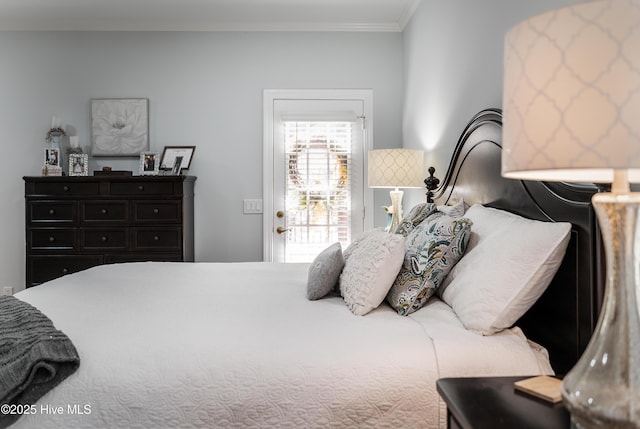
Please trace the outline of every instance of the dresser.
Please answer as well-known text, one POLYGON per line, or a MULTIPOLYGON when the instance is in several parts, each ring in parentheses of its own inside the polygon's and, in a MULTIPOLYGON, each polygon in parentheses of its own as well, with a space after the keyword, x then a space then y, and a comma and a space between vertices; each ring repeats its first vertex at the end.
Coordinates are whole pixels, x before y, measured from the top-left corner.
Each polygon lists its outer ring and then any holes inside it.
POLYGON ((193 261, 193 207, 195 176, 109 176, 65 177, 24 177, 25 189, 26 261, 26 287, 30 287, 64 275, 102 264, 137 261, 193 261))

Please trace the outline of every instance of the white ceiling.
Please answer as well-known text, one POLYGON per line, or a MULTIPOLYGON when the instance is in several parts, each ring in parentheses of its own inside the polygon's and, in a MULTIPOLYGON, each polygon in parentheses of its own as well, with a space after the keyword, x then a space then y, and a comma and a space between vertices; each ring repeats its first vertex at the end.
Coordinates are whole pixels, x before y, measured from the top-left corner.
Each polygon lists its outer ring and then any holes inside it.
POLYGON ((421 0, 0 0, 0 30, 53 30, 144 31, 160 30, 169 31, 346 31, 402 31, 421 0))

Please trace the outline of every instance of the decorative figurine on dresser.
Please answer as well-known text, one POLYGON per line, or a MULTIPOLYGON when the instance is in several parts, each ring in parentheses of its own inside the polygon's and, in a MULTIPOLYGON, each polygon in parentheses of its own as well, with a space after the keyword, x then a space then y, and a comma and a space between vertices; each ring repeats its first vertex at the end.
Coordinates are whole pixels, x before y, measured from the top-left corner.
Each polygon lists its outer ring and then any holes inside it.
POLYGON ((55 278, 101 264, 136 261, 193 261, 193 205, 195 176, 131 176, 101 175, 95 176, 25 177, 26 273, 26 287, 31 287, 55 278))

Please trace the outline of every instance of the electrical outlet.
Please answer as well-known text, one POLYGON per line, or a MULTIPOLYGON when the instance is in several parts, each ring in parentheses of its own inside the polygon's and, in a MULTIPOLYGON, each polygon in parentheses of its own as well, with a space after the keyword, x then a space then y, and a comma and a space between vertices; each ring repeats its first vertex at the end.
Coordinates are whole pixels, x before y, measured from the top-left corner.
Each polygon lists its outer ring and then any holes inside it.
POLYGON ((8 296, 14 295, 13 294, 14 290, 13 287, 3 287, 3 295, 8 296))

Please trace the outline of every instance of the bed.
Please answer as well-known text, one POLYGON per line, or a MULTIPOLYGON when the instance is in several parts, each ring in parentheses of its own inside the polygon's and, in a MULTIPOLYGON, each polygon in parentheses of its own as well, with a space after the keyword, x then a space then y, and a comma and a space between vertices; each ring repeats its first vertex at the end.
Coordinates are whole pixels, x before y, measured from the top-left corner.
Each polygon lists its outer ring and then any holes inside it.
POLYGON ((174 263, 144 262, 98 266, 18 293, 16 297, 42 311, 75 344, 81 361, 79 368, 41 398, 11 426, 16 428, 173 427, 196 428, 204 427, 261 428, 266 427, 371 428, 390 427, 425 428, 445 427, 446 408, 436 393, 435 380, 445 377, 564 373, 577 360, 593 329, 601 295, 600 239, 588 196, 597 190, 589 185, 574 187, 508 181, 499 174, 501 111, 489 108, 475 116, 464 130, 441 186, 435 192, 437 202, 443 205, 455 200, 549 222, 571 222, 570 240, 558 271, 541 298, 516 324, 486 336, 469 329, 444 297, 433 296, 420 310, 402 317, 385 302, 361 317, 353 315, 340 295, 331 294, 315 301, 306 299, 309 264, 242 263, 174 263))

